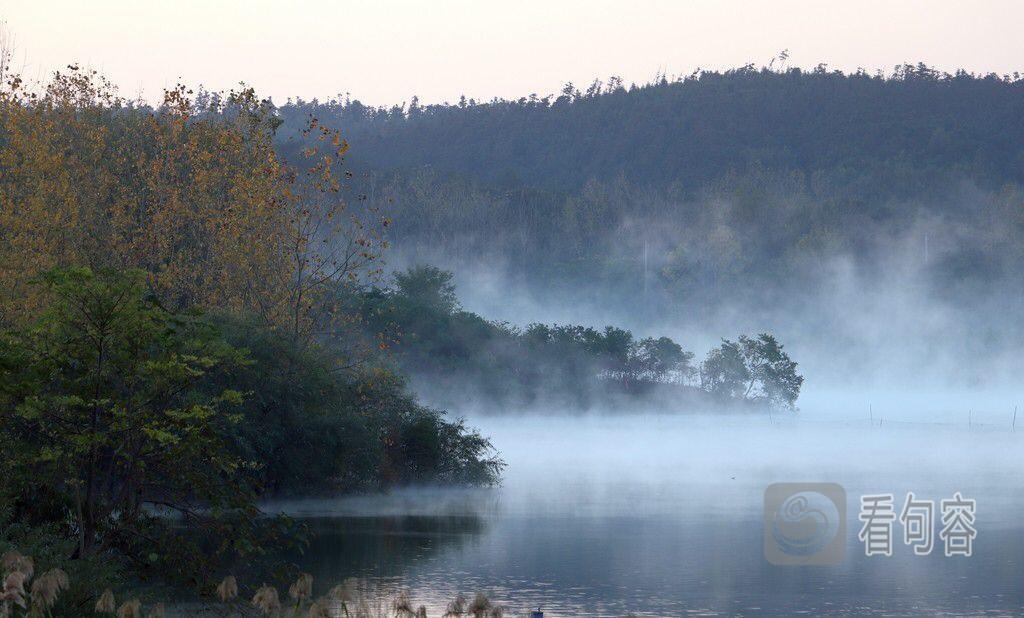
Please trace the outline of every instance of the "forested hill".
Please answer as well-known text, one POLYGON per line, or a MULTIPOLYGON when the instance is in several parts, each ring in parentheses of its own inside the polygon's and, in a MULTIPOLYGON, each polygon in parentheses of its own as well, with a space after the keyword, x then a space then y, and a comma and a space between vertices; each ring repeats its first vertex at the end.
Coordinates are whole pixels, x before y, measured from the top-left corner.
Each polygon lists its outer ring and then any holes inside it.
POLYGON ((394 266, 431 263, 455 272, 469 305, 489 316, 487 289, 540 306, 572 306, 575 321, 588 306, 597 317, 653 336, 643 326, 661 318, 665 324, 697 324, 708 332, 766 329, 781 333, 811 333, 803 319, 816 318, 835 341, 868 341, 853 325, 887 323, 895 336, 923 326, 912 311, 898 324, 899 310, 923 304, 944 315, 918 336, 937 341, 967 324, 984 325, 997 341, 1024 341, 1024 327, 1007 317, 1024 310, 1024 160, 1024 78, 940 73, 923 66, 904 66, 887 75, 745 68, 632 87, 614 81, 546 98, 372 110, 356 102, 294 103, 277 111, 285 122, 278 132, 278 147, 289 158, 298 154, 295 128, 312 115, 340 130, 352 146, 346 157, 353 197, 391 216, 389 263, 394 266), (807 308, 836 306, 836 313, 807 308))
POLYGON ((628 87, 615 78, 579 89, 568 83, 559 95, 479 102, 462 100, 455 104, 421 106, 416 103, 388 108, 370 108, 356 101, 296 102, 280 110, 294 127, 311 113, 342 128, 353 148, 350 162, 362 169, 404 170, 425 167, 503 187, 518 186, 573 192, 593 178, 606 179, 622 176, 635 185, 663 188, 674 182, 693 190, 732 172, 742 172, 753 164, 779 170, 826 171, 857 185, 858 192, 909 196, 931 189, 937 179, 954 173, 987 184, 1024 181, 1024 77, 942 73, 923 65, 904 65, 887 74, 843 73, 824 69, 775 71, 749 66, 724 72, 700 72, 686 78, 628 87))

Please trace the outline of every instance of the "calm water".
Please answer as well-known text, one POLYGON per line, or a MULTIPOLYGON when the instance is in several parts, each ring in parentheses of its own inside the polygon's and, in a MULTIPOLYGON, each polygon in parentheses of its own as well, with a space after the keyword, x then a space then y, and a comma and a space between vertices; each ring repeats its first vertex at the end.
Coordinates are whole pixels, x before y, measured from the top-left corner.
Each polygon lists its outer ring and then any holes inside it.
POLYGON ((379 496, 273 504, 308 520, 316 535, 311 549, 299 562, 316 577, 319 593, 345 577, 357 576, 386 591, 406 590, 436 617, 452 597, 480 590, 515 612, 542 606, 546 616, 642 616, 831 614, 836 615, 1024 615, 1024 495, 1021 491, 1024 437, 995 422, 923 424, 847 421, 812 422, 806 419, 692 418, 621 416, 589 418, 478 418, 472 422, 490 435, 510 465, 503 486, 492 490, 411 489, 379 496), (763 557, 763 491, 769 483, 786 481, 828 481, 842 483, 848 492, 847 555, 839 565, 826 567, 783 567, 770 565, 763 557), (918 557, 902 541, 902 525, 895 523, 893 556, 865 556, 857 518, 861 493, 894 493, 899 511, 907 491, 938 501, 959 492, 978 501, 973 557, 945 557, 937 533, 933 555, 918 557))

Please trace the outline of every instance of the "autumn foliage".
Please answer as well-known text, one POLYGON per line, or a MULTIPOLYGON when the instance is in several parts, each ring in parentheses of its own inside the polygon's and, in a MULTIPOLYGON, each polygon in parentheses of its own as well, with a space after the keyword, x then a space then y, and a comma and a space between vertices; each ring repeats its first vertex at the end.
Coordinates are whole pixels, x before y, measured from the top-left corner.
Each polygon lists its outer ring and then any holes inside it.
POLYGON ((313 328, 319 289, 329 280, 358 278, 370 272, 383 246, 381 218, 368 223, 351 211, 341 197, 345 175, 340 166, 347 146, 338 133, 310 118, 301 162, 291 167, 276 154, 272 141, 279 120, 271 103, 247 88, 224 95, 190 91, 181 85, 165 93, 163 104, 156 108, 123 98, 99 74, 72 66, 41 87, 28 89, 19 77, 10 77, 0 92, 0 325, 19 325, 37 316, 45 304, 44 287, 30 284, 39 274, 55 267, 138 268, 148 273, 150 286, 170 309, 194 306, 255 314, 300 336, 313 328))
MULTIPOLYGON (((0 40, 0 256, 0 548, 41 546, 50 563, 66 567, 76 581, 114 581, 118 571, 202 587, 216 565, 244 559, 250 570, 274 572, 265 550, 295 548, 303 539, 290 517, 265 517, 255 500, 276 494, 363 489, 413 482, 494 484, 504 466, 485 437, 416 402, 401 380, 365 350, 374 348, 346 333, 357 319, 345 302, 363 280, 376 278, 388 220, 357 198, 347 203, 346 141, 312 115, 298 134, 294 165, 278 155, 278 110, 247 87, 224 95, 175 87, 157 107, 125 99, 97 73, 70 66, 44 86, 30 87, 7 73, 0 40)), ((25 602, 20 580, 16 596, 0 596, 0 617, 12 602, 25 602)), ((83 594, 68 592, 62 601, 79 616, 83 594)), ((114 612, 112 593, 104 593, 95 611, 114 612)), ((125 616, 139 613, 129 600, 125 616)))

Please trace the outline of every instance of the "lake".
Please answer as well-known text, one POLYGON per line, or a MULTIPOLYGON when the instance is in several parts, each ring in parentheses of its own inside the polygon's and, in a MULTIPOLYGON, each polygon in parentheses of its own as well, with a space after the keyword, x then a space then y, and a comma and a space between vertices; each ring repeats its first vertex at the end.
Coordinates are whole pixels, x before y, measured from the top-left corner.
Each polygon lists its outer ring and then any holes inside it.
POLYGON ((1024 613, 1024 495, 1021 491, 1022 439, 998 413, 930 422, 828 417, 819 420, 807 412, 766 417, 649 415, 472 417, 470 421, 491 438, 509 464, 502 487, 481 490, 410 488, 382 495, 268 504, 307 520, 314 533, 312 547, 298 562, 315 576, 317 595, 347 577, 359 577, 376 589, 391 593, 406 589, 416 605, 425 603, 431 616, 440 616, 451 597, 483 591, 513 614, 541 606, 547 617, 572 616, 809 615, 1019 615, 1024 613), (764 557, 764 491, 773 482, 836 482, 847 490, 846 557, 833 566, 774 566, 764 557), (936 520, 933 553, 920 557, 904 542, 902 523, 894 522, 892 556, 867 556, 859 534, 860 495, 892 492, 898 517, 907 492, 938 502, 959 493, 977 503, 972 556, 945 556, 936 520))

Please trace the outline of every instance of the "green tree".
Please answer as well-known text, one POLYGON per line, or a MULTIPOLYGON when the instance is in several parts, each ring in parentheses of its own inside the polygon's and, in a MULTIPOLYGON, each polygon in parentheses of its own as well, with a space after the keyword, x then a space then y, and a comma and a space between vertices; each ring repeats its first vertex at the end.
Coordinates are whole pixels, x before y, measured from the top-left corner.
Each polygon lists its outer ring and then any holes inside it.
POLYGON ((792 408, 797 400, 804 378, 796 372, 797 365, 783 349, 773 335, 762 333, 755 338, 740 335, 739 343, 749 375, 749 380, 744 393, 744 397, 762 400, 772 405, 792 408))
POLYGON ((409 268, 404 272, 395 273, 394 278, 396 296, 414 307, 421 309, 426 308, 445 314, 452 314, 459 309, 452 273, 433 266, 422 265, 409 268))
POLYGON ((230 344, 246 349, 254 363, 223 372, 206 382, 209 394, 231 387, 249 394, 238 409, 244 420, 230 428, 231 446, 242 459, 257 463, 245 470, 262 495, 307 495, 314 492, 377 489, 394 483, 421 482, 488 485, 497 482, 502 465, 489 441, 459 421, 446 418, 444 413, 421 406, 411 394, 402 377, 380 367, 349 368, 346 353, 325 345, 301 345, 283 331, 262 329, 258 321, 220 315, 216 323, 230 344))
POLYGON ((796 372, 797 365, 783 349, 773 335, 762 333, 756 337, 740 336, 736 342, 724 340, 720 346, 710 351, 701 368, 701 383, 703 388, 713 394, 744 400, 762 401, 772 406, 793 407, 798 397, 804 378, 796 372))
POLYGON ((637 341, 630 353, 630 361, 631 371, 635 377, 647 376, 655 380, 663 380, 674 375, 680 380, 685 380, 691 376, 693 369, 690 364, 694 356, 692 352, 685 351, 682 347, 671 339, 663 336, 656 339, 650 337, 637 341))
POLYGON ((703 389, 715 395, 736 398, 743 397, 750 379, 750 372, 746 364, 739 343, 723 340, 722 344, 710 351, 701 366, 700 375, 701 385, 703 389))
MULTIPOLYGON (((241 393, 227 389, 206 396, 198 385, 209 374, 247 363, 245 354, 224 342, 211 325, 196 315, 170 313, 147 293, 145 272, 77 269, 47 271, 41 282, 51 299, 49 308, 35 324, 18 332, 5 332, 0 347, 0 429, 7 475, 0 481, 8 495, 18 496, 14 511, 20 520, 44 522, 66 520, 77 541, 75 555, 82 558, 114 547, 146 563, 170 557, 159 554, 185 551, 180 535, 169 536, 166 518, 154 516, 155 510, 170 511, 192 524, 216 523, 221 513, 250 518, 256 515, 253 493, 237 478, 243 462, 226 450, 222 435, 237 418, 230 410, 242 401, 241 393)), ((223 531, 222 544, 244 543, 243 536, 223 531)))

